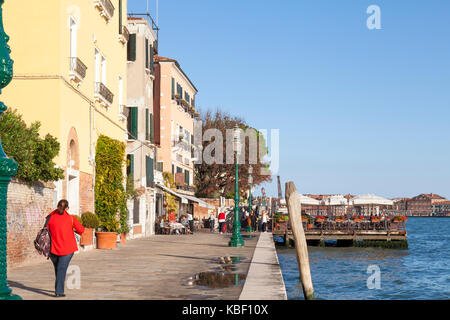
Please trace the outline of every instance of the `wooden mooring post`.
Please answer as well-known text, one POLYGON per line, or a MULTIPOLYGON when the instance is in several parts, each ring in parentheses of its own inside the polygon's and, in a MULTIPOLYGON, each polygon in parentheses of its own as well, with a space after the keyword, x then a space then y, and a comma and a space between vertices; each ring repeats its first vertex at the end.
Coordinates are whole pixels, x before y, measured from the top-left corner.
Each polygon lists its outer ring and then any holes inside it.
POLYGON ((306 300, 314 300, 314 292, 310 270, 309 258, 306 239, 302 223, 300 197, 293 182, 287 182, 285 193, 287 208, 288 206, 289 219, 295 243, 299 271, 303 289, 304 296, 306 300))

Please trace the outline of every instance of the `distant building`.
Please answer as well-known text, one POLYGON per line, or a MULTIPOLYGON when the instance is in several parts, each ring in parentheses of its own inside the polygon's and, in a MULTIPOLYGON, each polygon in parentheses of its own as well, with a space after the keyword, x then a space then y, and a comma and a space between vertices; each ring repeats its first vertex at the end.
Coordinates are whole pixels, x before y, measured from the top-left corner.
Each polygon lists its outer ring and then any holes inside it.
POLYGON ((407 211, 407 203, 412 199, 408 198, 396 198, 392 199, 394 202, 394 204, 393 209, 399 211, 407 211))
POLYGON ((450 201, 443 201, 441 202, 435 203, 432 207, 432 215, 435 216, 450 216, 450 201))
POLYGON ((415 197, 407 201, 407 210, 414 216, 425 216, 430 215, 433 211, 433 205, 443 202, 447 201, 447 199, 443 197, 436 194, 430 193, 432 194, 422 194, 415 197))

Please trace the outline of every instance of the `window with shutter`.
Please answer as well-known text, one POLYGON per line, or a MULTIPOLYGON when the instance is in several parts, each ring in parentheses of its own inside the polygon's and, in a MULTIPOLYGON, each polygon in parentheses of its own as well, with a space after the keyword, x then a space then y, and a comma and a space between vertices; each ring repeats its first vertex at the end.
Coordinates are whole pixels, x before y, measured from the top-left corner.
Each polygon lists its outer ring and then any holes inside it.
POLYGON ((172 88, 171 86, 172 92, 171 90, 172 95, 172 99, 174 99, 175 93, 175 80, 172 76, 172 88))
POLYGON ((131 176, 130 175, 134 177, 134 155, 132 154, 128 154, 127 157, 127 176, 131 176))
POLYGON ((128 138, 131 139, 137 139, 138 135, 138 108, 136 107, 130 107, 130 115, 127 120, 128 122, 127 131, 128 129, 128 138))
POLYGON ((148 39, 145 39, 145 59, 146 57, 145 64, 145 68, 149 69, 149 43, 148 39))
POLYGON ((154 52, 153 47, 154 46, 150 45, 150 69, 152 76, 154 73, 154 52))
POLYGON ((154 142, 154 120, 153 113, 150 113, 150 140, 153 144, 154 142))
POLYGON ((147 109, 149 108, 145 109, 145 134, 146 140, 150 140, 149 135, 150 137, 149 132, 149 109, 147 109))
POLYGON ((191 173, 187 170, 185 170, 185 181, 186 185, 190 185, 190 177, 189 174, 191 173))
POLYGON ((130 34, 129 36, 129 40, 127 44, 127 60, 130 61, 136 61, 136 34, 130 34))
POLYGON ((154 182, 154 161, 151 157, 147 156, 146 157, 146 173, 147 187, 152 187, 154 182))

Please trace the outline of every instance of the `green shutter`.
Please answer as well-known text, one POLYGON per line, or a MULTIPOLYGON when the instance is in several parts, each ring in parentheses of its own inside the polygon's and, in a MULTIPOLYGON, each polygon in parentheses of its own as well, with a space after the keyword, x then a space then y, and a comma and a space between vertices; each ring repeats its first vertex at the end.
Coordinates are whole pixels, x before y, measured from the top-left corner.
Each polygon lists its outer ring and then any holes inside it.
POLYGON ((134 176, 134 154, 128 154, 127 157, 127 175, 130 176, 128 175, 134 176))
POLYGON ((191 173, 187 170, 185 170, 185 184, 188 185, 189 185, 190 179, 189 173, 191 173))
POLYGON ((122 0, 119 0, 119 34, 122 34, 122 0))
POLYGON ((146 156, 146 173, 147 187, 151 187, 153 185, 154 179, 154 160, 150 157, 146 156))
POLYGON ((131 136, 129 137, 132 139, 137 139, 138 135, 138 108, 136 107, 131 107, 130 110, 130 115, 131 117, 130 122, 131 120, 130 132, 131 136))
POLYGON ((145 66, 148 70, 149 68, 149 43, 148 39, 145 39, 145 47, 146 51, 145 49, 146 55, 145 66))
POLYGON ((153 76, 154 72, 154 52, 153 47, 154 46, 150 45, 150 67, 151 73, 153 76))
POLYGON ((172 76, 172 86, 171 90, 172 88, 171 94, 172 92, 172 99, 174 99, 175 93, 175 80, 172 76))
POLYGON ((136 34, 130 34, 129 36, 129 40, 127 46, 127 60, 130 61, 135 61, 136 59, 136 34))
POLYGON ((145 131, 146 129, 145 138, 146 140, 150 140, 149 133, 149 109, 147 109, 149 108, 145 109, 145 131))
POLYGON ((152 112, 150 115, 150 140, 153 144, 154 140, 154 117, 152 112))

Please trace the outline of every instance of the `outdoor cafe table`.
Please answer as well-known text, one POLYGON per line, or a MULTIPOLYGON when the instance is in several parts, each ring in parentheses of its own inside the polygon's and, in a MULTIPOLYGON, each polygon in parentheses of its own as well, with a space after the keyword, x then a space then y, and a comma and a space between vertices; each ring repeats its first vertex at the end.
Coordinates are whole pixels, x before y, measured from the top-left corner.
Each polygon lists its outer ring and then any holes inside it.
POLYGON ((175 230, 179 230, 182 234, 183 233, 183 229, 185 229, 185 227, 180 223, 170 223, 169 228, 170 226, 170 233, 172 234, 175 230))

